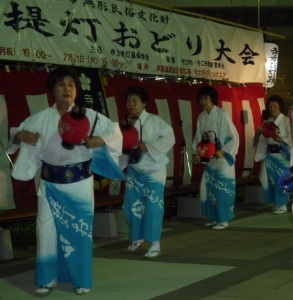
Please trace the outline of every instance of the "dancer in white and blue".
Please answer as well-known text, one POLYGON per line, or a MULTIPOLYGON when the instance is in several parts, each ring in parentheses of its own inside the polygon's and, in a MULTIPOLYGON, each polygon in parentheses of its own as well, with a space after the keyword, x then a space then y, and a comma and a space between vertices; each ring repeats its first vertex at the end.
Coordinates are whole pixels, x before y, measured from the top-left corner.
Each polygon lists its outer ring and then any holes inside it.
POLYGON ((234 218, 234 207, 236 191, 235 176, 235 156, 237 153, 239 145, 239 136, 230 116, 225 110, 217 106, 218 100, 218 94, 215 88, 211 86, 203 86, 198 90, 197 98, 204 111, 199 116, 197 122, 197 129, 193 143, 193 162, 199 164, 203 161, 204 151, 197 146, 201 141, 203 136, 209 136, 210 141, 216 144, 215 152, 211 159, 206 163, 200 185, 200 198, 202 206, 202 214, 208 218, 209 222, 206 223, 206 226, 211 226, 215 229, 224 229, 228 227, 228 221, 234 218))
POLYGON ((133 121, 133 125, 139 133, 140 141, 137 146, 127 157, 127 180, 123 207, 125 215, 129 228, 129 238, 131 242, 128 248, 129 251, 135 251, 144 241, 151 242, 151 246, 145 256, 147 258, 153 258, 160 254, 160 243, 164 210, 164 189, 166 178, 166 166, 169 160, 167 156, 168 151, 174 146, 175 139, 172 127, 169 125, 157 115, 148 113, 145 109, 148 102, 148 92, 140 86, 135 86, 128 89, 125 93, 127 108, 133 121))
POLYGON ((284 193, 277 183, 281 174, 290 167, 290 156, 292 149, 292 143, 289 118, 283 114, 285 104, 283 98, 278 95, 273 95, 268 98, 266 106, 270 114, 270 116, 266 123, 257 130, 254 139, 254 144, 256 147, 255 161, 263 161, 259 178, 262 185, 265 203, 273 203, 273 212, 278 215, 287 212, 287 204, 289 200, 290 194, 284 193), (272 135, 268 130, 266 125, 271 123, 272 121, 276 128, 272 128, 272 135))
POLYGON ((13 177, 19 180, 29 180, 35 177, 37 170, 41 167, 41 178, 38 193, 38 209, 36 226, 37 242, 37 247, 35 281, 37 288, 36 293, 41 296, 46 295, 51 292, 58 282, 69 282, 75 287, 75 292, 79 295, 87 294, 92 287, 92 231, 94 211, 94 192, 92 170, 96 173, 109 178, 123 179, 124 175, 118 166, 118 158, 121 154, 122 146, 122 136, 118 123, 113 123, 106 117, 90 109, 86 109, 85 113, 88 120, 92 134, 89 138, 86 131, 83 142, 70 149, 62 147, 63 141, 57 126, 62 116, 71 110, 80 89, 80 81, 76 71, 66 67, 60 67, 51 73, 48 79, 48 88, 55 100, 55 105, 33 115, 20 124, 18 128, 11 128, 11 135, 9 152, 14 154, 19 148, 19 154, 12 173, 13 177))

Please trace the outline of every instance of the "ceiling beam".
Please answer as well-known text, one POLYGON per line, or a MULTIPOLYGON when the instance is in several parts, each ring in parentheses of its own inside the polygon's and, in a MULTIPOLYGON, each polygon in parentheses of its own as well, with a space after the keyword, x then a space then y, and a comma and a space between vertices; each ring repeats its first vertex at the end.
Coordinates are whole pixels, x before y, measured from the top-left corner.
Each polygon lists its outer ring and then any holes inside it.
POLYGON ((261 32, 262 33, 275 38, 283 39, 287 38, 285 36, 262 30, 261 29, 233 22, 222 19, 217 18, 204 15, 192 12, 185 10, 174 8, 169 6, 161 5, 157 3, 151 3, 150 1, 138 0, 133 0, 130 2, 147 6, 172 12, 181 14, 198 18, 201 18, 212 21, 225 24, 226 25, 237 27, 249 30, 261 32))
MULTIPOLYGON (((220 0, 222 1, 216 0, 150 0, 148 1, 154 4, 169 6, 176 8, 192 7, 197 8, 251 8, 255 7, 257 10, 258 4, 258 0, 220 0)), ((280 7, 286 8, 293 7, 293 0, 260 0, 260 7, 262 8, 277 7, 282 8, 280 7)))

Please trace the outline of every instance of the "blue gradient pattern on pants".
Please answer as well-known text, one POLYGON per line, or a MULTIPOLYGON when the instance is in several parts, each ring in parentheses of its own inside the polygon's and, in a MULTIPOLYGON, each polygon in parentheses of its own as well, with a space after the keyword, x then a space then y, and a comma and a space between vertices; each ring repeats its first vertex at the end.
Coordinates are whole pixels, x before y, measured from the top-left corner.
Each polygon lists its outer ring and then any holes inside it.
POLYGON ((264 189, 264 199, 266 203, 274 203, 275 206, 279 207, 287 204, 290 196, 288 193, 284 193, 278 183, 279 178, 285 170, 289 168, 289 161, 284 158, 284 154, 280 153, 276 154, 268 153, 268 154, 264 161, 267 174, 266 181, 267 179, 266 186, 267 188, 264 189))
POLYGON ((234 207, 236 191, 234 166, 230 166, 225 159, 214 159, 212 162, 206 165, 205 170, 203 174, 202 183, 205 188, 205 193, 201 193, 202 209, 203 215, 207 216, 209 220, 215 222, 220 223, 227 222, 234 218, 234 207))
POLYGON ((128 167, 128 172, 126 188, 124 200, 124 210, 127 222, 129 226, 129 237, 131 241, 134 241, 142 239, 146 241, 156 241, 160 240, 162 228, 162 223, 164 212, 164 186, 166 170, 164 169, 156 172, 146 173, 139 172, 132 167, 128 167))
POLYGON ((92 178, 77 183, 58 185, 42 181, 46 197, 39 198, 40 210, 40 216, 38 216, 37 225, 38 250, 36 262, 36 282, 38 286, 46 285, 54 279, 61 282, 71 282, 75 287, 92 288, 92 238, 93 208, 92 195, 88 192, 89 182, 92 187, 92 178), (69 188, 71 191, 64 191, 69 188))

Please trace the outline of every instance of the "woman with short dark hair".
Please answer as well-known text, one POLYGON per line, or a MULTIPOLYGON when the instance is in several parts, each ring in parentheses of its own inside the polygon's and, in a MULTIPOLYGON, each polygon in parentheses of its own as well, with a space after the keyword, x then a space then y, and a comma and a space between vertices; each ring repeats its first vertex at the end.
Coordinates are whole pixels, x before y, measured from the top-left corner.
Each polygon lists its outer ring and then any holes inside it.
MULTIPOLYGON (((41 178, 38 193, 38 208, 36 225, 37 247, 35 281, 37 286, 36 293, 40 296, 44 296, 50 293, 56 285, 58 281, 71 283, 75 288, 76 294, 83 295, 89 293, 92 286, 92 231, 94 211, 94 198, 93 177, 90 169, 96 165, 92 160, 95 156, 98 149, 104 149, 113 159, 113 167, 118 164, 118 158, 121 154, 122 142, 122 136, 118 124, 113 123, 106 117, 95 111, 86 108, 80 110, 79 116, 75 110, 73 115, 74 102, 80 89, 80 80, 75 70, 67 67, 59 67, 50 74, 48 80, 48 88, 55 101, 54 105, 31 116, 22 122, 18 128, 11 128, 11 136, 9 152, 14 153, 20 149, 12 174, 14 178, 21 180, 29 180, 35 177, 38 168, 41 168, 41 178), (73 129, 76 121, 79 130, 85 129, 78 144, 65 147, 63 133, 73 129), (64 116, 68 116, 68 122, 62 123, 64 116), (92 133, 88 132, 88 127, 92 133)), ((77 132, 71 131, 70 136, 75 137, 77 132)))
POLYGON ((200 198, 202 205, 202 209, 203 215, 207 217, 209 221, 205 225, 217 230, 228 228, 228 221, 234 218, 234 206, 236 190, 235 177, 235 156, 237 153, 239 145, 239 136, 230 116, 225 110, 217 106, 218 100, 218 94, 216 89, 211 86, 203 86, 198 89, 197 98, 203 110, 199 116, 197 122, 197 128, 194 140, 192 145, 193 151, 193 162, 197 164, 204 162, 205 166, 200 185, 200 198), (208 139, 213 144, 209 146, 215 147, 215 151, 207 161, 206 155, 207 147, 204 141, 200 147, 199 145, 200 141, 208 139))
POLYGON ((129 114, 129 118, 139 134, 139 141, 136 148, 131 151, 129 156, 127 170, 127 182, 124 197, 124 203, 123 208, 129 228, 129 238, 131 243, 128 247, 128 251, 132 252, 137 250, 145 241, 151 243, 149 250, 145 255, 146 258, 152 258, 158 256, 161 250, 160 243, 164 210, 164 189, 166 178, 166 166, 169 160, 167 156, 168 151, 174 146, 175 139, 172 127, 157 115, 148 113, 145 109, 149 99, 147 91, 142 86, 133 86, 125 91, 126 104, 129 114))
POLYGON ((290 154, 292 150, 292 143, 289 118, 283 114, 285 105, 283 98, 279 95, 272 95, 267 100, 266 107, 270 116, 256 132, 254 138, 254 144, 256 147, 256 152, 255 161, 263 161, 263 162, 260 174, 260 179, 263 189, 265 203, 273 203, 273 212, 278 215, 287 212, 287 204, 289 200, 289 194, 284 193, 277 184, 279 177, 283 171, 287 170, 290 166, 290 154))

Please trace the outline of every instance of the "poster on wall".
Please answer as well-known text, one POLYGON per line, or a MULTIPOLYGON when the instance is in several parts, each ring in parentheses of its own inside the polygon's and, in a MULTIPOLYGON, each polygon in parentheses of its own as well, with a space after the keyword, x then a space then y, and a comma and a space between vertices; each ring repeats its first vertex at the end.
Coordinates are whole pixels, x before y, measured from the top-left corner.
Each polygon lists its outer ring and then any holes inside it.
POLYGON ((79 76, 81 83, 81 89, 80 94, 78 98, 86 107, 90 108, 99 112, 108 117, 108 112, 105 100, 105 96, 103 84, 101 75, 99 70, 90 68, 81 67, 79 68, 75 68, 79 76))

